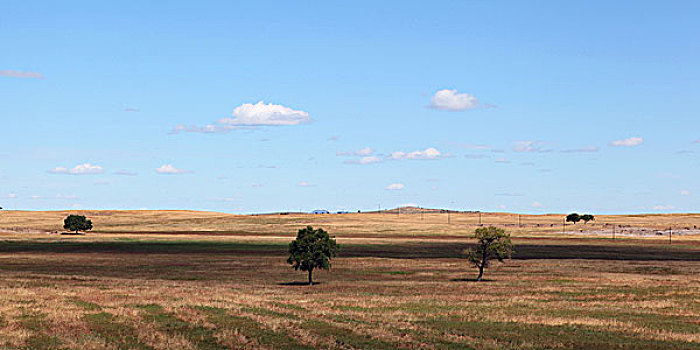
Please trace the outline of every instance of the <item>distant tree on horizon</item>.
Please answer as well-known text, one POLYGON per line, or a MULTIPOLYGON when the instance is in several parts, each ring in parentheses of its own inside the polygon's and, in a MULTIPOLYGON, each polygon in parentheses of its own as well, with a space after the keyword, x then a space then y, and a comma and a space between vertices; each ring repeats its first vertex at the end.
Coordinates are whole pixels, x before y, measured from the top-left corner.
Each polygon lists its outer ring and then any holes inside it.
POLYGON ((326 231, 322 229, 314 229, 310 226, 298 231, 297 238, 289 244, 289 257, 287 261, 294 269, 308 272, 308 285, 313 285, 312 273, 315 268, 329 270, 331 265, 329 261, 337 255, 339 248, 334 238, 333 240, 326 231))
POLYGON ((585 215, 581 215, 580 218, 583 222, 584 220, 584 224, 586 224, 590 221, 595 221, 595 217, 593 215, 589 214, 583 214, 585 215))
POLYGON ((582 218, 578 213, 570 213, 572 214, 568 214, 566 218, 566 222, 572 222, 575 224, 583 219, 582 218))
POLYGON ((465 250, 466 257, 473 265, 479 269, 479 274, 476 280, 482 281, 484 270, 490 266, 491 260, 496 259, 501 262, 505 259, 509 259, 514 251, 514 246, 510 239, 510 235, 505 233, 504 229, 499 228, 492 226, 479 228, 475 229, 475 238, 479 241, 476 250, 470 249, 465 250))
POLYGON ((77 234, 81 231, 87 231, 93 229, 92 221, 87 219, 85 216, 79 215, 70 215, 64 219, 64 223, 63 228, 68 230, 77 234))

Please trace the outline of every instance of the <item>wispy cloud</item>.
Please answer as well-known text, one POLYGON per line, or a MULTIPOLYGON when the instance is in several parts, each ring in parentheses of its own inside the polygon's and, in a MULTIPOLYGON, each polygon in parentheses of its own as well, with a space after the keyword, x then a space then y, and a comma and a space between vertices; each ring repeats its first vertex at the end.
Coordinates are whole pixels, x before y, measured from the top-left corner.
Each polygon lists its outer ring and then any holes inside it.
POLYGON ((674 210, 677 208, 673 205, 656 205, 651 207, 652 210, 663 211, 667 211, 674 210))
POLYGON ((374 153, 374 149, 370 147, 365 147, 355 151, 339 152, 336 153, 336 156, 368 156, 374 153))
POLYGON ((218 134, 227 133, 234 130, 253 130, 257 128, 249 125, 248 127, 244 126, 218 125, 211 124, 202 126, 191 125, 189 126, 182 124, 176 126, 167 134, 171 135, 175 135, 182 132, 189 133, 218 134))
POLYGON ((431 108, 448 111, 463 111, 477 108, 479 104, 479 100, 472 95, 467 93, 460 93, 456 90, 444 89, 436 92, 431 100, 431 108))
POLYGON ((393 191, 402 190, 405 188, 405 185, 401 183, 394 183, 389 185, 384 189, 393 191))
POLYGON ((687 196, 691 194, 691 192, 687 190, 683 190, 679 193, 683 196, 687 196))
POLYGON ((128 112, 140 112, 140 109, 139 108, 127 107, 123 109, 123 111, 128 112))
POLYGON ((535 201, 531 204, 533 208, 543 208, 544 206, 541 202, 535 201))
POLYGON ((29 71, 9 70, 0 70, 0 76, 6 77, 17 78, 25 78, 44 79, 44 77, 41 72, 33 71, 29 71))
POLYGON ((433 146, 422 151, 419 150, 411 152, 406 152, 398 151, 392 152, 388 159, 395 160, 431 160, 440 159, 446 157, 442 153, 435 148, 433 146))
POLYGON ((516 141, 513 147, 513 152, 529 152, 542 153, 549 152, 552 150, 546 147, 547 143, 540 141, 536 141, 529 140, 525 141, 516 141))
POLYGON ((193 171, 181 169, 177 168, 172 165, 167 164, 163 164, 163 165, 155 170, 156 172, 160 174, 171 175, 186 174, 193 173, 193 171))
POLYGON ((297 186, 302 187, 314 187, 315 185, 306 181, 302 181, 298 183, 297 182, 297 186))
POLYGON ((125 176, 134 176, 138 175, 138 173, 126 170, 121 170, 114 172, 114 175, 125 176))
POLYGON ((638 146, 643 144, 644 140, 642 137, 630 137, 630 138, 619 140, 612 141, 610 145, 614 147, 633 147, 638 146))
POLYGON ((75 175, 91 175, 100 174, 104 173, 104 169, 98 165, 93 165, 89 163, 83 163, 85 164, 80 164, 70 169, 66 167, 60 166, 50 170, 48 172, 52 174, 75 175))

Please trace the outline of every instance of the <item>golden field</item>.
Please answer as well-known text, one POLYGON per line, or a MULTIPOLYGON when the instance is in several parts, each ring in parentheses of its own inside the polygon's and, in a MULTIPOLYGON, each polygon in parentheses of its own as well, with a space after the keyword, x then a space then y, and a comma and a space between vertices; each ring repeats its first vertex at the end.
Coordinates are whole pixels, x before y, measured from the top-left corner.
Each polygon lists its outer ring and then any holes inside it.
POLYGON ((0 349, 571 349, 700 349, 700 240, 689 231, 700 222, 699 215, 599 216, 596 223, 569 225, 562 234, 562 215, 522 216, 519 228, 516 214, 482 213, 482 224, 502 225, 515 236, 516 252, 512 259, 488 269, 483 283, 472 282, 475 272, 460 255, 478 222, 477 213, 450 213, 450 225, 445 213, 374 213, 331 215, 272 215, 248 216, 182 211, 80 211, 94 221, 95 231, 82 236, 55 235, 68 212, 0 212, 0 349), (286 265, 286 246, 298 229, 306 225, 327 229, 341 243, 341 252, 329 272, 316 272, 318 286, 301 286, 306 276, 286 265), (669 244, 667 236, 632 234, 642 229, 659 230, 689 230, 669 244), (624 225, 631 233, 614 241, 596 232, 611 229, 610 224, 624 225))

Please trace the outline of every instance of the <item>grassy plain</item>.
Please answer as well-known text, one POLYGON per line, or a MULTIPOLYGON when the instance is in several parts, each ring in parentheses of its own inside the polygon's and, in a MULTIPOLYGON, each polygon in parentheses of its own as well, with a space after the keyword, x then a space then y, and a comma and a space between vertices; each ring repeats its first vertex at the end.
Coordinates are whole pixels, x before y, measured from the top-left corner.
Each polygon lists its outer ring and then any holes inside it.
MULTIPOLYGON (((700 349, 700 241, 691 235, 676 237, 670 246, 664 237, 623 237, 614 241, 598 236, 564 234, 545 226, 547 217, 531 217, 541 227, 516 226, 508 229, 515 233, 516 252, 514 259, 488 269, 483 283, 471 282, 475 274, 459 253, 469 245, 475 214, 451 214, 451 225, 439 222, 446 214, 387 214, 233 216, 224 214, 191 212, 87 212, 98 231, 84 236, 65 236, 44 233, 60 230, 60 222, 67 212, 0 212, 0 303, 0 349, 398 349, 700 349), (318 285, 311 287, 300 285, 306 277, 285 264, 286 245, 297 229, 308 224, 325 228, 338 237, 342 249, 330 272, 317 272, 318 285)), ((672 217, 611 217, 621 224, 649 228, 656 221, 681 226, 700 225, 700 218, 694 215, 672 217)), ((482 215, 482 223, 508 224, 506 215, 482 215)), ((599 217, 597 225, 604 227, 606 217, 599 217)))

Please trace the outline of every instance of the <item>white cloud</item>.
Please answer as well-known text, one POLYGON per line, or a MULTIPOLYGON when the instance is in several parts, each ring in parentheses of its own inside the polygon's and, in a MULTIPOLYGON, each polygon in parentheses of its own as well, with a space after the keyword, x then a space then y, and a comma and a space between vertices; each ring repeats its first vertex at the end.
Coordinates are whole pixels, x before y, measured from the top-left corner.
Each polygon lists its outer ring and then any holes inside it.
POLYGON ((386 190, 401 190, 405 188, 405 185, 401 183, 395 183, 388 185, 386 188, 386 190))
POLYGON ((308 113, 304 111, 291 109, 291 108, 270 103, 266 105, 263 100, 259 102, 255 104, 246 103, 235 108, 230 118, 222 118, 219 122, 225 125, 247 125, 251 126, 270 125, 297 125, 303 123, 307 123, 313 121, 308 113))
POLYGON ((138 108, 131 107, 127 107, 123 109, 123 111, 128 112, 140 112, 140 109, 138 108))
POLYGON ((495 162, 500 163, 511 163, 504 158, 499 158, 495 160, 497 161, 495 162))
POLYGON ((343 152, 337 152, 336 155, 339 156, 368 156, 374 153, 374 149, 370 147, 365 147, 355 151, 343 152))
POLYGON ((40 72, 32 71, 27 71, 7 70, 0 70, 0 76, 6 77, 19 78, 30 78, 43 79, 44 77, 40 72))
POLYGON ((15 193, 10 193, 7 196, 7 198, 13 199, 18 197, 17 196, 15 193))
POLYGON ((416 160, 439 159, 445 156, 436 149, 431 147, 421 151, 416 151, 408 153, 399 151, 392 152, 388 159, 399 160, 416 160))
POLYGON ((512 151, 517 152, 535 152, 539 153, 548 152, 552 150, 545 148, 546 143, 541 141, 516 141, 512 151))
POLYGON ((70 169, 60 166, 50 170, 48 172, 54 174, 81 175, 89 175, 100 174, 104 173, 104 169, 100 166, 96 165, 93 165, 89 163, 83 163, 85 164, 80 164, 70 169))
POLYGON ((297 186, 302 187, 313 187, 314 185, 306 181, 302 181, 298 183, 297 186))
POLYGON ((691 193, 690 191, 686 190, 682 190, 680 193, 681 195, 686 196, 690 195, 691 193))
POLYGON ((172 165, 167 164, 163 164, 162 166, 156 169, 156 172, 160 174, 174 175, 179 174, 183 174, 192 173, 192 171, 180 169, 177 168, 172 165))
POLYGON ((479 101, 472 95, 467 93, 460 93, 456 90, 444 89, 436 92, 431 100, 431 107, 437 109, 449 111, 462 111, 478 108, 479 101))
POLYGON ((644 140, 643 138, 639 137, 632 137, 622 140, 617 140, 613 141, 610 145, 616 147, 634 147, 643 144, 644 140))
POLYGON ((362 157, 359 161, 360 164, 370 164, 377 163, 381 162, 381 158, 380 158, 376 156, 369 156, 365 157, 362 157))
POLYGON ((536 201, 532 203, 532 207, 535 208, 543 208, 544 206, 543 204, 537 201, 536 201))

